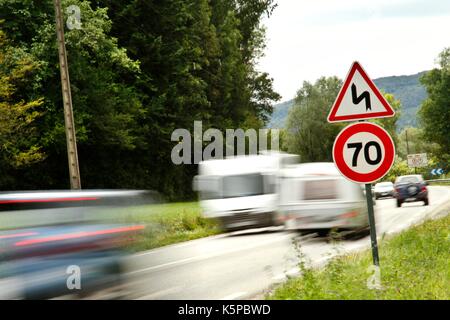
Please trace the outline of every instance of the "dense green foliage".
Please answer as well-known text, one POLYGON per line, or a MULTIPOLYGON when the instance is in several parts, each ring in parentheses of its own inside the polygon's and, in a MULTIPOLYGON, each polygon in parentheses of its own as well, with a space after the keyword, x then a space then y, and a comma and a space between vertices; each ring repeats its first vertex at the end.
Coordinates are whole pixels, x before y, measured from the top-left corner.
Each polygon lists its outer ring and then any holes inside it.
POLYGON ((440 151, 436 153, 447 173, 450 168, 450 78, 450 48, 446 48, 441 53, 438 60, 440 67, 432 70, 424 75, 421 79, 421 81, 427 89, 428 97, 423 103, 419 111, 420 118, 423 129, 423 136, 429 142, 437 143, 440 151))
MULTIPOLYGON (((374 79, 374 82, 380 90, 393 95, 402 103, 402 112, 397 122, 397 130, 410 126, 414 127, 417 126, 417 112, 421 104, 427 96, 425 88, 419 81, 419 78, 426 72, 421 72, 413 75, 403 76, 393 76, 374 79)), ((281 128, 285 126, 288 112, 294 103, 294 99, 274 105, 274 111, 272 117, 268 126, 271 128, 281 128)))
POLYGON ((291 279, 275 290, 269 299, 345 299, 409 299, 419 299, 432 300, 437 299, 448 300, 450 296, 450 288, 449 283, 450 267, 448 256, 450 250, 449 231, 450 217, 449 214, 443 219, 428 221, 419 226, 414 227, 380 243, 381 279, 381 290, 367 288, 368 278, 374 273, 368 268, 373 264, 370 250, 360 253, 350 254, 336 258, 322 270, 309 269, 304 260, 301 268, 304 274, 300 277, 291 279))
MULTIPOLYGON (((264 126, 272 111, 272 105, 280 96, 272 90, 272 81, 267 74, 256 71, 255 65, 264 47, 264 30, 260 23, 262 15, 270 15, 275 6, 272 0, 172 0, 158 1, 136 0, 126 2, 115 0, 94 1, 64 0, 62 4, 63 10, 73 3, 81 8, 81 29, 65 30, 82 184, 83 188, 134 188, 157 189, 170 198, 188 198, 192 196, 191 180, 196 171, 195 165, 174 166, 169 156, 175 143, 171 141, 171 134, 175 128, 185 128, 192 131, 194 119, 203 121, 203 127, 230 128, 258 128, 264 126)), ((18 157, 2 157, 0 166, 5 172, 0 177, 0 189, 44 189, 69 187, 61 90, 54 21, 53 1, 38 2, 30 0, 0 0, 0 20, 4 20, 2 29, 10 40, 10 46, 33 64, 24 84, 17 91, 21 93, 12 104, 28 100, 39 117, 33 121, 33 134, 18 157), (24 163, 19 169, 9 170, 15 160, 24 163)), ((2 63, 1 67, 7 73, 14 72, 14 66, 2 63)), ((9 145, 18 143, 11 140, 9 145)))
POLYGON ((42 115, 38 110, 42 103, 42 99, 27 97, 21 93, 30 86, 29 78, 38 67, 36 62, 33 57, 24 51, 11 46, 3 31, 0 29, 0 174, 6 182, 11 180, 10 172, 20 170, 28 165, 39 161, 43 159, 43 155, 37 143, 35 121, 42 115))

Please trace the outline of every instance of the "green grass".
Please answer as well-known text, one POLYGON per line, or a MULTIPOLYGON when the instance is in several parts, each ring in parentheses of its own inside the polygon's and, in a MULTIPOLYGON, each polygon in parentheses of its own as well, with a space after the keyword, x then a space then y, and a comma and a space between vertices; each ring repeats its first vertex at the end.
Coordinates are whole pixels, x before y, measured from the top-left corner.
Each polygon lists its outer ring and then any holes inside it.
POLYGON ((180 242, 204 237, 220 233, 221 231, 216 222, 202 217, 200 208, 198 202, 187 202, 183 203, 174 203, 155 205, 142 206, 129 209, 124 217, 120 219, 125 222, 142 223, 146 224, 146 229, 135 238, 133 244, 129 247, 133 251, 140 251, 180 242))
POLYGON ((370 250, 333 259, 324 269, 314 269, 301 267, 303 276, 290 279, 265 298, 270 299, 446 299, 450 299, 450 216, 449 215, 438 220, 431 220, 412 228, 381 242, 379 246, 382 290, 368 289, 367 281, 371 274, 368 269, 372 264, 372 259, 370 250))

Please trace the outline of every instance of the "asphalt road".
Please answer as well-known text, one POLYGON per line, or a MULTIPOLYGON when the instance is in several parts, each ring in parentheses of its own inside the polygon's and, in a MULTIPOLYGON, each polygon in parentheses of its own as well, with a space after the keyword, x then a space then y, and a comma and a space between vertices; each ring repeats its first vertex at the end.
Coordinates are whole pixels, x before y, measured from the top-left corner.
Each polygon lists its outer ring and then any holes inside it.
MULTIPOLYGON (((141 299, 249 299, 262 296, 270 286, 286 279, 287 276, 298 274, 299 251, 293 243, 299 244, 302 252, 314 264, 323 264, 334 255, 369 247, 370 243, 369 237, 356 240, 346 240, 334 243, 324 238, 313 237, 312 235, 302 236, 295 232, 286 232, 279 228, 267 228, 226 234, 169 246, 137 254, 129 260, 131 270, 128 274, 131 294, 128 298, 141 299)), ((442 206, 450 203, 450 188, 446 187, 430 186, 430 206, 424 206, 422 202, 406 203, 401 208, 397 208, 394 199, 378 199, 375 209, 378 236, 398 232, 426 218, 430 218, 438 214, 442 206)))

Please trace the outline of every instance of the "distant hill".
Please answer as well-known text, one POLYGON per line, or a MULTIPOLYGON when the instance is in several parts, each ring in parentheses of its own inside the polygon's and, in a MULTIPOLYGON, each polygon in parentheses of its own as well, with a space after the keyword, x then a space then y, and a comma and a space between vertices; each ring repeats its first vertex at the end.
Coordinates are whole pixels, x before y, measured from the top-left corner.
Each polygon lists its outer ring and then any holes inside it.
MULTIPOLYGON (((392 76, 373 79, 379 89, 392 94, 402 102, 402 113, 400 118, 398 121, 398 128, 401 129, 407 126, 417 126, 417 116, 416 114, 419 106, 427 96, 425 88, 420 84, 419 79, 426 71, 424 71, 416 74, 403 76, 392 76)), ((268 126, 270 128, 280 128, 284 127, 288 114, 289 110, 294 103, 294 99, 274 105, 274 111, 268 126)))

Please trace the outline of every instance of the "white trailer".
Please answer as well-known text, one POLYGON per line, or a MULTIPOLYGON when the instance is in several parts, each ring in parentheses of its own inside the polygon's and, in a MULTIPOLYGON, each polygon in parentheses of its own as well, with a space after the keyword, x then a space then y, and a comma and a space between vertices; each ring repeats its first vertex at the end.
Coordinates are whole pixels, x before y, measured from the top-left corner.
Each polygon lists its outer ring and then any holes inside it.
POLYGON ((340 174, 333 163, 304 163, 284 169, 281 174, 280 203, 280 212, 284 217, 287 229, 310 231, 316 231, 320 234, 326 235, 332 229, 351 231, 368 231, 368 220, 366 200, 360 185, 349 181, 340 174))

